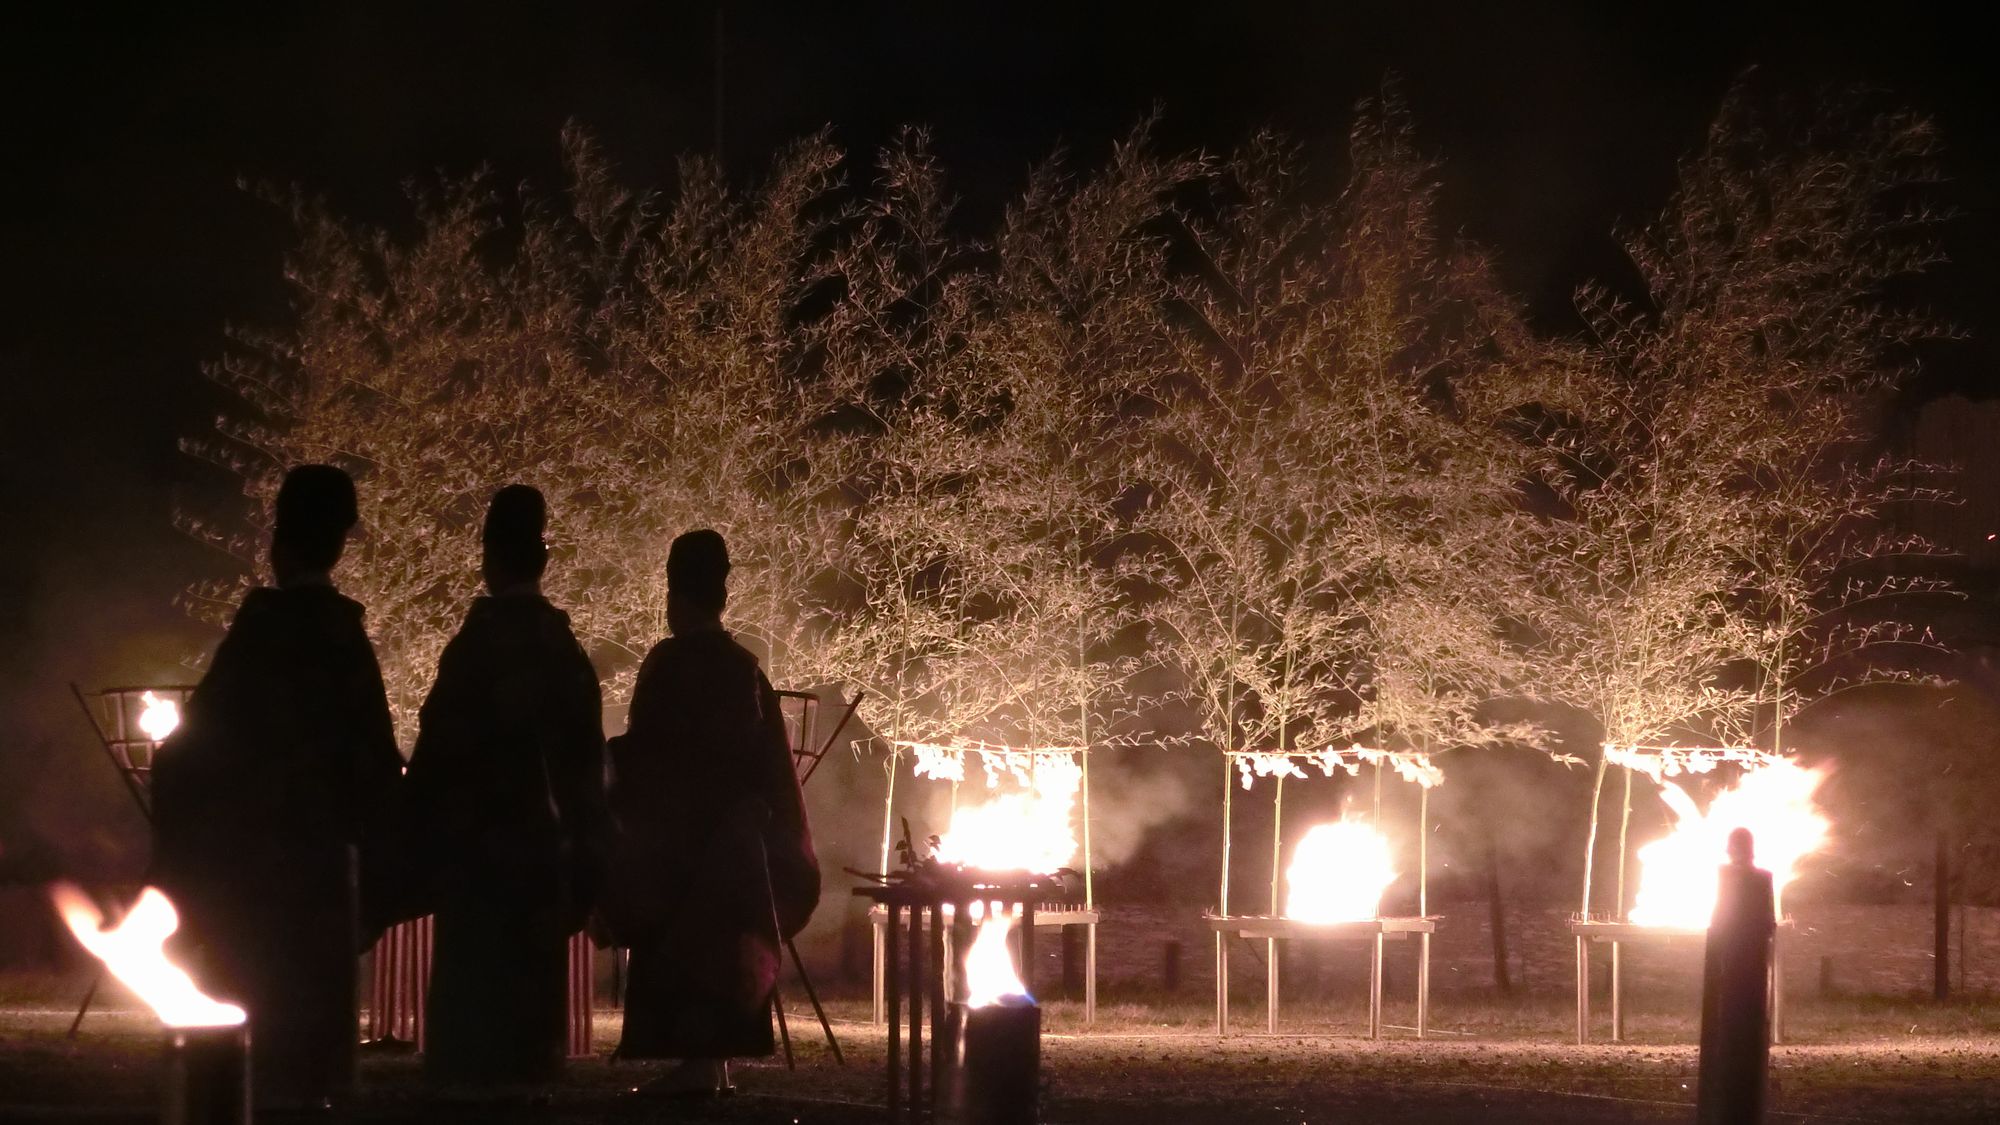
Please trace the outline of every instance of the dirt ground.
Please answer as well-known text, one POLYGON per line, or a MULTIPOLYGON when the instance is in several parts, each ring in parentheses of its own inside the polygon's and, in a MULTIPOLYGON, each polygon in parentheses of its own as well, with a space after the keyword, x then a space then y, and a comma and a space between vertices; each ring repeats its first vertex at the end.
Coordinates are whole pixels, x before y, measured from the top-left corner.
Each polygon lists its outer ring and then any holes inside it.
MULTIPOLYGON (((1238 1026, 1257 1030, 1217 1039, 1207 1006, 1191 1002, 1109 1004, 1088 1032, 1072 1005, 1050 1004, 1044 1047, 1044 1121, 1057 1125, 1209 1123, 1295 1125, 1341 1122, 1659 1122, 1691 1120, 1695 1058, 1680 996, 1669 994, 1634 1001, 1630 1044, 1577 1046, 1568 1042, 1571 1008, 1550 998, 1499 1005, 1460 1001, 1437 1015, 1435 1036, 1420 1042, 1399 1025, 1409 1014, 1391 1008, 1389 1037, 1374 1043, 1360 1036, 1359 1007, 1305 1003, 1287 1007, 1282 1034, 1263 1034, 1261 1009, 1248 1002, 1237 1012, 1238 1026)), ((833 1005, 847 1066, 835 1066, 807 1010, 793 1013, 798 1070, 774 1060, 737 1068, 738 1097, 703 1105, 660 1103, 627 1093, 650 1072, 599 1058, 575 1062, 567 1081, 538 1104, 524 1097, 476 1102, 428 1091, 408 1053, 365 1053, 360 1095, 335 1119, 356 1122, 709 1122, 844 1123, 882 1120, 884 1040, 858 1001, 833 1005)), ((1772 1121, 2000 1121, 2000 1003, 1974 1000, 1942 1008, 1911 1001, 1811 1001, 1794 1006, 1793 1043, 1774 1051, 1772 1121)), ((23 985, 0 986, 0 1122, 127 1122, 157 1119, 159 1033, 152 1020, 115 995, 68 1039, 74 985, 23 985)), ((619 1032, 616 1012, 598 1018, 597 1045, 607 1053, 619 1032)))

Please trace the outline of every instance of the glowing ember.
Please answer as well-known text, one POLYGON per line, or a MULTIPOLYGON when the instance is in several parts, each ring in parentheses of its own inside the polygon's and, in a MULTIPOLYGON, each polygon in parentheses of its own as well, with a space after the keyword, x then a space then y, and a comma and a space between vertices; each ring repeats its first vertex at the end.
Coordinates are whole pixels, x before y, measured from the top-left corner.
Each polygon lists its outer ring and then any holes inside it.
MULTIPOLYGON (((981 921, 966 958, 967 992, 965 1003, 970 1007, 984 1007, 999 1003, 1010 997, 1031 998, 1017 972, 1007 939, 1013 924, 1012 916, 996 910, 981 921)), ((975 916, 980 904, 974 904, 975 916)))
POLYGON ((1003 793, 977 806, 961 806, 953 815, 949 830, 941 835, 936 854, 939 861, 987 871, 1026 871, 1044 875, 1070 865, 1078 851, 1073 812, 1081 784, 1081 767, 1070 757, 1043 756, 1033 767, 1029 789, 1003 793))
POLYGON ((157 697, 152 691, 145 691, 141 697, 142 709, 137 719, 138 726, 148 739, 154 742, 164 741, 180 724, 179 706, 173 699, 157 697))
POLYGON ((1746 770, 1733 787, 1717 794, 1704 815, 1687 792, 1673 781, 1661 780, 1660 794, 1675 822, 1669 835, 1638 850, 1641 883, 1629 919, 1640 924, 1698 929, 1707 927, 1715 905, 1718 867, 1727 862, 1726 839, 1733 828, 1744 827, 1753 833, 1756 865, 1772 871, 1774 891, 1782 901, 1782 889, 1797 876, 1799 863, 1825 843, 1830 825, 1813 800, 1825 774, 1781 759, 1746 770))
POLYGON ((178 916, 172 904, 161 891, 148 886, 118 925, 105 930, 103 916, 91 899, 75 886, 57 882, 49 891, 57 910, 82 945, 101 960, 113 974, 143 1000, 168 1027, 215 1027, 240 1025, 246 1018, 242 1008, 210 998, 199 990, 187 973, 167 960, 162 945, 178 928, 178 916))
POLYGON ((1314 826, 1298 844, 1286 874, 1287 890, 1286 917, 1319 924, 1371 920, 1378 917, 1380 898, 1396 877, 1387 840, 1367 822, 1347 820, 1314 826))

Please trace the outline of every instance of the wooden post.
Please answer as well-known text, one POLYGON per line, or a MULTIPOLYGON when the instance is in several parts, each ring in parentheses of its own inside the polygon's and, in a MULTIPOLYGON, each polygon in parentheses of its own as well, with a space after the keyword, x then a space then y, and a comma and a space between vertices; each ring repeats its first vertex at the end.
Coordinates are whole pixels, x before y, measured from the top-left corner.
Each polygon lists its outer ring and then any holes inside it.
POLYGON ((1590 980, 1587 939, 1580 934, 1575 937, 1576 1040, 1579 1045, 1587 1044, 1590 1016, 1589 991, 1590 980))
POLYGON ((1489 921, 1491 936, 1495 984, 1501 995, 1510 995, 1512 991, 1506 932, 1506 919, 1498 864, 1497 851, 1489 830, 1487 845, 1487 885, 1489 900, 1489 921))
POLYGON ((1943 1002, 1950 998, 1950 925, 1949 858, 1947 834, 1942 828, 1936 832, 1934 859, 1934 942, 1933 989, 1934 1001, 1943 1002))
POLYGON ((892 902, 885 904, 885 965, 884 982, 887 1028, 887 1054, 886 1058, 887 1092, 886 1097, 887 1119, 891 1122, 902 1120, 900 1071, 901 1057, 901 960, 899 948, 900 931, 899 922, 900 907, 892 902))

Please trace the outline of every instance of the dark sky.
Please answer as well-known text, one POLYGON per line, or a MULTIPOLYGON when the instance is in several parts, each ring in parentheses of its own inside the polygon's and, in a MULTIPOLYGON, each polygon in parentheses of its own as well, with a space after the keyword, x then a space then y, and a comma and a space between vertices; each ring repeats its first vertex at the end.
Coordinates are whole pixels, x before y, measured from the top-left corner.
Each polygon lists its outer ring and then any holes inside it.
MULTIPOLYGON (((0 55, 7 167, 0 233, 8 291, 0 347, 0 785, 22 802, 52 801, 89 770, 53 760, 93 752, 62 685, 161 678, 208 639, 170 605, 175 591, 212 562, 169 525, 176 490, 213 485, 174 450, 217 409, 197 370, 220 351, 224 323, 280 316, 282 224, 235 187, 238 177, 301 184, 362 217, 394 218, 403 177, 490 163, 504 180, 554 180, 557 130, 570 117, 586 123, 635 182, 663 183, 678 153, 713 143, 714 4, 295 4, 259 5, 227 18, 164 5, 131 13, 109 5, 9 26, 0 55)), ((1781 88, 1871 82, 1939 118, 1951 153, 1955 259, 1922 294, 1974 336, 1935 355, 1923 392, 1993 393, 1987 307, 2000 290, 1994 198, 2000 155, 1986 119, 1988 40, 1935 5, 1884 5, 1866 17, 1803 4, 1769 14, 1656 5, 1593 4, 1526 15, 1505 4, 1110 4, 1071 2, 731 4, 725 24, 725 155, 746 175, 779 142, 830 123, 849 148, 870 149, 901 123, 929 124, 974 218, 993 209, 1059 141, 1089 160, 1157 102, 1168 144, 1222 147, 1267 124, 1335 154, 1355 101, 1397 73, 1426 143, 1445 158, 1451 220, 1498 251, 1505 274, 1552 326, 1578 280, 1618 268, 1606 232, 1655 209, 1733 75, 1755 63, 1781 88)), ((0 807, 0 871, 23 822, 0 807)))

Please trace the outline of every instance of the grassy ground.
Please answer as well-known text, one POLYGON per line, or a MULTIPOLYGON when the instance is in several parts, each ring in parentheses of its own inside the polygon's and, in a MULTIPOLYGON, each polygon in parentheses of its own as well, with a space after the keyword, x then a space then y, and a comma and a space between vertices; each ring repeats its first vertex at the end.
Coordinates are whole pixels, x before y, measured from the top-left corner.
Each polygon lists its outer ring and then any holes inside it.
MULTIPOLYGON (((1050 1004, 1044 1045, 1045 1121, 1064 1125, 1208 1123, 1290 1125, 1325 1122, 1644 1122, 1689 1120, 1695 1059, 1681 997, 1636 998, 1626 1045, 1570 1043, 1572 1008, 1562 997, 1502 1004, 1468 995, 1440 999, 1432 1038, 1419 1042, 1393 1025, 1407 1025, 1409 1013, 1391 1006, 1389 1038, 1366 1041, 1361 1007, 1329 1002, 1288 1004, 1280 1035, 1264 1035, 1262 1006, 1247 1000, 1236 1009, 1237 1036, 1216 1038, 1209 1007, 1192 999, 1131 998, 1106 1005, 1089 1033, 1070 1004, 1050 1004)), ((1773 1121, 2000 1121, 2000 1004, 1968 1002, 1941 1008, 1913 1000, 1812 1001, 1793 1004, 1792 1041, 1773 1053, 1773 1121)), ((792 1017, 800 1068, 790 1073, 777 1061, 738 1068, 739 1097, 709 1106, 662 1105, 625 1094, 647 1071, 596 1059, 578 1062, 545 1105, 444 1102, 422 1087, 412 1056, 380 1053, 364 1056, 362 1094, 341 1118, 358 1122, 860 1122, 881 1120, 884 1036, 867 1025, 864 1005, 849 1001, 833 1005, 848 1066, 835 1067, 807 1011, 792 1017)), ((68 1039, 74 983, 0 979, 0 1122, 137 1122, 153 1118, 158 1079, 156 1025, 115 996, 68 1039)), ((619 1031, 615 1012, 598 1021, 599 1048, 608 1052, 619 1031)))

